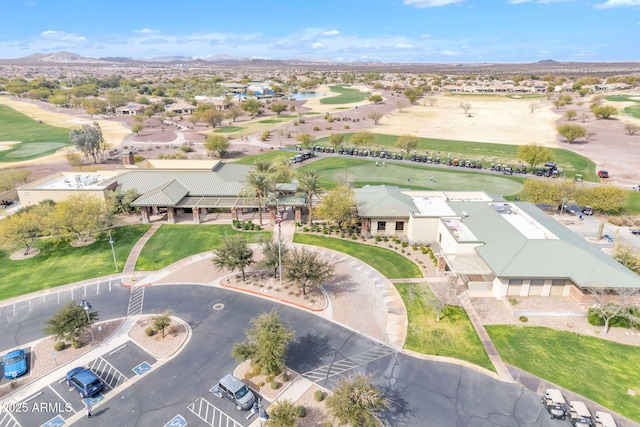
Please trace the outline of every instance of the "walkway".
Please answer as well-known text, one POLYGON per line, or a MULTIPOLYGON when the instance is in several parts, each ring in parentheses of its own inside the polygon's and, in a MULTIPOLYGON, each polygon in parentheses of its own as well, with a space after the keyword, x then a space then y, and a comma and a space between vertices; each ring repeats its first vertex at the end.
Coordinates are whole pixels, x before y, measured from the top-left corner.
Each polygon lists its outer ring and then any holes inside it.
POLYGON ((140 253, 142 249, 147 242, 156 231, 161 227, 162 223, 155 223, 136 243, 129 254, 126 261, 124 266, 123 273, 131 273, 135 272, 135 266, 140 253))

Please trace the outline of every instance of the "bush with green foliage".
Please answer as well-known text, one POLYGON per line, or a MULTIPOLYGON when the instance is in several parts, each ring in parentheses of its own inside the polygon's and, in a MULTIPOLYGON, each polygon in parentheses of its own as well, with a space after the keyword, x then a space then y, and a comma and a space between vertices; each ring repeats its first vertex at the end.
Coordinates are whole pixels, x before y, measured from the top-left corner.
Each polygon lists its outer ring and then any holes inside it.
POLYGON ((195 148, 189 145, 185 144, 184 144, 180 146, 180 150, 186 153, 193 152, 195 151, 195 148))
POLYGON ((66 346, 65 342, 61 341, 56 341, 58 342, 55 342, 53 347, 55 351, 63 351, 66 346))
POLYGON ((306 416, 307 412, 306 407, 301 405, 302 406, 297 406, 297 411, 298 417, 303 418, 306 416))
POLYGON ((524 323, 528 322, 528 318, 525 316, 521 316, 520 315, 519 320, 524 323))
POLYGON ((316 390, 314 393, 314 400, 318 402, 319 402, 323 401, 325 397, 325 393, 321 390, 316 390))
MULTIPOLYGON (((640 309, 636 307, 630 309, 630 315, 620 316, 613 317, 609 322, 609 327, 614 327, 640 329, 640 325, 636 323, 632 323, 629 318, 638 318, 640 315, 640 309)), ((605 326, 605 321, 593 308, 589 308, 588 313, 588 320, 589 324, 596 326, 605 326)))
POLYGON ((74 349, 78 349, 82 347, 83 344, 81 340, 78 339, 78 340, 73 341, 72 345, 74 349))
POLYGON ((144 332, 146 336, 152 336, 154 333, 154 329, 152 327, 149 327, 145 328, 144 332))
POLYGON ((281 387, 281 383, 280 382, 273 380, 275 381, 271 381, 270 384, 271 389, 276 390, 280 388, 281 387))

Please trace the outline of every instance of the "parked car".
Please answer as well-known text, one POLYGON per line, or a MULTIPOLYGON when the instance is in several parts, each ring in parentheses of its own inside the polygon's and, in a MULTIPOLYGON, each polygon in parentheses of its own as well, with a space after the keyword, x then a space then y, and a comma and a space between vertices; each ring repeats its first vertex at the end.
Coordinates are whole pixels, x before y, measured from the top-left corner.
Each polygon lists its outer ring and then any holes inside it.
POLYGON ((613 242, 613 237, 611 235, 605 234, 606 235, 602 235, 601 239, 606 241, 607 242, 613 242))
POLYGON ((595 415, 595 426, 598 427, 617 427, 617 425, 611 414, 599 411, 597 411, 595 415))
POLYGON ((558 419, 565 420, 567 415, 567 407, 566 402, 560 391, 556 389, 546 389, 545 394, 542 398, 542 402, 549 414, 551 419, 558 419))
POLYGON ((597 174, 598 174, 598 177, 603 178, 608 178, 609 176, 608 171, 606 170, 599 170, 597 174))
POLYGON ((97 394, 103 389, 104 385, 100 378, 93 372, 89 369, 82 367, 77 367, 66 373, 66 379, 67 385, 74 387, 79 393, 82 398, 91 397, 97 394))
POLYGON ((13 379, 25 374, 27 371, 27 361, 24 349, 21 349, 10 352, 4 356, 2 362, 4 373, 5 378, 13 379))
POLYGON ((584 403, 580 401, 571 401, 569 407, 569 417, 571 424, 575 427, 593 427, 593 419, 590 412, 584 403))
POLYGON ((631 233, 634 235, 636 235, 640 236, 640 229, 631 229, 631 233))
POLYGON ((256 396, 243 381, 230 374, 226 374, 218 383, 218 384, 211 389, 214 394, 220 398, 225 397, 235 404, 237 410, 247 410, 251 408, 256 401, 256 396))

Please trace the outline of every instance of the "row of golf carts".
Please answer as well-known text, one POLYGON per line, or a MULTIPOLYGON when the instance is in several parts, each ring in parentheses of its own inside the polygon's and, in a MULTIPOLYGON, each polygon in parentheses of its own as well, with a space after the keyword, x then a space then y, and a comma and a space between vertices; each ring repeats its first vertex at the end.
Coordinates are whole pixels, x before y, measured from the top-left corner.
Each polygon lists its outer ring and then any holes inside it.
POLYGON ((604 412, 596 411, 594 418, 585 404, 580 401, 570 401, 568 406, 560 391, 556 389, 546 389, 545 393, 542 397, 542 402, 549 414, 551 419, 559 419, 564 420, 568 418, 573 426, 578 427, 615 427, 617 426, 611 414, 604 412))

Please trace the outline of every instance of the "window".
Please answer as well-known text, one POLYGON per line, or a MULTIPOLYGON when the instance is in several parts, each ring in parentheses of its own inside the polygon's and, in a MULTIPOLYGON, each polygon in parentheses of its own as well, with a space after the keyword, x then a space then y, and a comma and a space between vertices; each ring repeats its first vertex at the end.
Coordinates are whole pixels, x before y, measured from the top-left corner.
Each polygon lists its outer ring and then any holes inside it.
POLYGON ((509 285, 521 285, 523 284, 523 280, 521 279, 510 279, 509 281, 509 285))
POLYGON ((377 231, 385 231, 386 229, 386 221, 378 221, 377 226, 377 231))
POLYGON ((552 285, 565 285, 566 283, 565 279, 553 279, 552 281, 552 285))
POLYGON ((403 231, 404 229, 404 222, 396 222, 395 225, 395 230, 398 231, 403 231))
POLYGON ((531 285, 543 285, 544 283, 544 279, 531 279, 530 282, 531 285))

